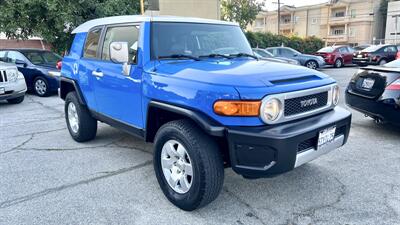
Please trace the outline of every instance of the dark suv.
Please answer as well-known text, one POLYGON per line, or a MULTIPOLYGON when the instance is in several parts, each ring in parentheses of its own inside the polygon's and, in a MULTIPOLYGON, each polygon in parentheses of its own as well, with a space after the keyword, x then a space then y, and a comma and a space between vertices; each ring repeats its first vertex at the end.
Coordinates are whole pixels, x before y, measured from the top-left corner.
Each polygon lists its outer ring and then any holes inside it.
POLYGON ((396 56, 398 51, 398 47, 395 45, 374 45, 376 46, 371 46, 361 51, 357 52, 354 53, 353 58, 353 63, 359 65, 363 66, 370 65, 383 65, 396 59, 396 56))
POLYGON ((0 49, 0 58, 4 61, 9 63, 13 63, 17 65, 19 71, 24 75, 28 89, 29 90, 34 91, 37 95, 42 97, 47 96, 57 91, 59 84, 60 71, 56 67, 57 63, 62 60, 62 57, 50 51, 43 50, 37 49, 0 49))

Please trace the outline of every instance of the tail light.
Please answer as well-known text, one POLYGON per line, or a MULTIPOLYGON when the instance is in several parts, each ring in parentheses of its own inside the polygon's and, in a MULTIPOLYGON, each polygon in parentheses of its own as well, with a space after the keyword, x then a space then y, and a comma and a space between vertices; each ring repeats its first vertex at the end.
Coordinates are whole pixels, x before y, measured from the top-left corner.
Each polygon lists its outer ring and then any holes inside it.
POLYGON ((61 70, 62 66, 62 61, 58 61, 56 64, 56 68, 59 70, 61 70))
POLYGON ((396 59, 400 59, 400 50, 398 53, 397 51, 396 58, 396 59))
POLYGON ((398 79, 385 88, 387 90, 400 90, 400 79, 398 79))

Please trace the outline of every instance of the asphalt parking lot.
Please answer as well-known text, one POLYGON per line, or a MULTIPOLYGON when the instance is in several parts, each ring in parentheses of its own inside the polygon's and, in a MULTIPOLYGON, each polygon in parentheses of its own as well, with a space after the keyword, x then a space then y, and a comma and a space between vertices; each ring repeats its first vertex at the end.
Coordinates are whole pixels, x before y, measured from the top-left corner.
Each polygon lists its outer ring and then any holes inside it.
MULTIPOLYGON (((25 101, 18 105, 9 105, 5 102, 0 102, 0 224, 156 224, 282 224, 293 225, 318 224, 379 225, 383 224, 394 225, 400 224, 400 129, 389 125, 378 125, 358 112, 353 112, 353 124, 348 144, 340 149, 318 159, 289 173, 270 179, 246 180, 227 169, 223 191, 216 200, 205 208, 192 212, 181 211, 168 202, 160 190, 153 171, 152 162, 152 146, 104 124, 100 124, 97 137, 94 141, 82 144, 74 142, 67 131, 63 110, 63 101, 56 96, 41 98, 27 94, 25 101)), ((343 91, 349 80, 357 68, 349 67, 341 69, 326 69, 322 71, 337 79, 343 91)), ((344 107, 344 97, 340 103, 344 107)))

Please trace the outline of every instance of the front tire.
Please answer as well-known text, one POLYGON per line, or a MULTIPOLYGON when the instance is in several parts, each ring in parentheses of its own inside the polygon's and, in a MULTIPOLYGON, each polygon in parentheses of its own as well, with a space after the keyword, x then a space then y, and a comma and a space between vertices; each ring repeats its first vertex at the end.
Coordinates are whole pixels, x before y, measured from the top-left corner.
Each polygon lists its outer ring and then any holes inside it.
POLYGON ((92 117, 89 111, 85 106, 80 104, 77 96, 76 92, 69 92, 66 97, 65 102, 65 109, 64 107, 66 121, 69 132, 73 139, 78 142, 84 142, 89 141, 95 138, 97 131, 97 120, 92 117))
POLYGON ((24 96, 22 96, 15 98, 11 99, 7 99, 7 102, 11 104, 19 104, 23 102, 24 100, 24 96))
POLYGON ((204 133, 191 120, 179 120, 167 123, 160 128, 155 137, 154 152, 154 167, 157 179, 162 190, 168 200, 176 206, 186 211, 191 211, 204 206, 216 199, 222 189, 224 177, 224 172, 223 161, 216 142, 209 136, 204 133))
POLYGON ((315 70, 318 68, 318 63, 316 61, 312 60, 311 60, 307 62, 306 62, 305 66, 308 68, 315 70))
POLYGON ((44 77, 40 77, 40 76, 36 78, 35 79, 33 83, 33 89, 36 95, 38 95, 40 97, 44 97, 48 96, 50 92, 49 89, 49 85, 47 81, 44 77))

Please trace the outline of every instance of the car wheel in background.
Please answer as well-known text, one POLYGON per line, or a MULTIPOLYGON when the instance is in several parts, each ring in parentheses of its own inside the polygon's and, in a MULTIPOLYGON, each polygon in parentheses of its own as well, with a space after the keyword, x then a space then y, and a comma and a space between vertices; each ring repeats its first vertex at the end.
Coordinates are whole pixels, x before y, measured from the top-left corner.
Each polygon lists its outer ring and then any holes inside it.
POLYGON ((334 66, 335 68, 339 68, 343 67, 343 63, 341 59, 336 59, 334 66))
POLYGON ((49 95, 49 87, 48 83, 46 79, 42 77, 38 77, 34 80, 33 85, 33 89, 36 95, 41 96, 39 97, 44 97, 49 95))
POLYGON ((314 70, 318 68, 318 63, 316 61, 312 60, 308 61, 307 61, 305 65, 307 67, 311 69, 315 69, 314 70))
POLYGON ((156 134, 154 148, 154 167, 157 179, 162 190, 168 200, 178 207, 187 211, 191 211, 204 206, 216 199, 222 189, 224 177, 224 172, 223 161, 218 146, 215 141, 189 120, 180 120, 167 123, 160 128, 156 134))
POLYGON ((96 135, 97 131, 97 120, 92 117, 89 111, 86 106, 80 104, 77 96, 76 92, 69 92, 66 97, 65 102, 65 109, 64 107, 66 121, 69 132, 73 139, 78 142, 85 142, 94 139, 96 135))
POLYGON ((387 60, 386 59, 382 59, 379 61, 379 65, 383 65, 387 63, 387 60))
POLYGON ((11 99, 7 99, 7 102, 11 104, 18 104, 23 102, 24 101, 24 97, 26 96, 22 96, 15 98, 11 99))

